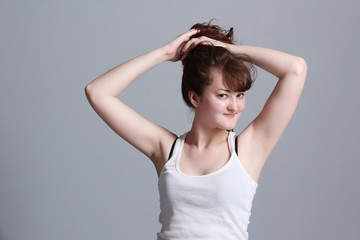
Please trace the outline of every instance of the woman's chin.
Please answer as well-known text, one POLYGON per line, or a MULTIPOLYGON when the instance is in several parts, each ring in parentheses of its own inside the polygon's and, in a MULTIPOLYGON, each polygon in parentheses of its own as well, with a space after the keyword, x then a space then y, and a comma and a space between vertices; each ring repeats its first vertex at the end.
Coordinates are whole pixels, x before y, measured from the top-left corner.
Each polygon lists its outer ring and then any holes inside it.
POLYGON ((224 125, 220 128, 226 130, 231 130, 235 128, 236 126, 236 124, 227 124, 225 125, 224 125))

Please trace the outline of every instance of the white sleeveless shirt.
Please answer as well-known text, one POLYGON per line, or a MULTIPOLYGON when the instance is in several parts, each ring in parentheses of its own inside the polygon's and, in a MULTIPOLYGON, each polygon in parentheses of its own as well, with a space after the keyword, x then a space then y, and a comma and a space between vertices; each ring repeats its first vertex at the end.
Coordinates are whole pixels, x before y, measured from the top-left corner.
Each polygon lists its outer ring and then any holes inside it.
POLYGON ((179 167, 179 161, 187 133, 180 136, 176 141, 172 155, 163 168, 158 180, 158 186, 160 198, 160 209, 159 222, 162 224, 161 231, 156 234, 158 240, 175 240, 179 239, 183 240, 188 239, 225 240, 229 239, 240 240, 244 240, 248 239, 247 227, 250 222, 249 220, 251 213, 252 202, 258 185, 248 174, 236 154, 234 141, 235 133, 230 131, 227 140, 231 152, 231 156, 227 163, 217 171, 204 175, 196 176, 192 176, 182 173, 179 167))

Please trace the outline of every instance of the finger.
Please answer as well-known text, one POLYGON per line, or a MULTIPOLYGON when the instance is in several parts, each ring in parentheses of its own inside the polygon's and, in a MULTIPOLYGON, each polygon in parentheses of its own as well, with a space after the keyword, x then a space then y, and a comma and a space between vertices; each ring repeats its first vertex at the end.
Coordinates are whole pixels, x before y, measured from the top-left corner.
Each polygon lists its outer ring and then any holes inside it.
POLYGON ((198 29, 192 29, 190 30, 184 34, 189 35, 189 37, 201 31, 198 29))
POLYGON ((186 53, 190 51, 191 50, 191 46, 198 40, 197 38, 193 38, 191 39, 184 44, 184 46, 183 46, 181 51, 184 53, 186 53))
MULTIPOLYGON (((192 35, 196 34, 199 30, 198 30, 193 29, 189 31, 180 35, 170 42, 170 44, 174 45, 175 46, 179 46, 184 44, 189 40, 192 35)), ((182 49, 182 48, 183 47, 179 48, 182 49)))
POLYGON ((198 45, 200 44, 205 45, 214 45, 213 40, 209 38, 204 36, 202 36, 198 38, 193 38, 186 42, 186 44, 182 47, 181 52, 181 61, 183 61, 187 56, 190 51, 198 45))
POLYGON ((193 35, 199 32, 201 30, 196 29, 192 29, 187 32, 181 35, 181 36, 184 41, 188 41, 192 35, 193 35))
POLYGON ((183 61, 188 55, 188 51, 181 50, 181 55, 180 53, 181 59, 179 60, 183 61))
POLYGON ((180 61, 184 61, 184 60, 187 56, 187 54, 183 54, 180 60, 180 61))
POLYGON ((188 52, 195 47, 200 44, 203 44, 204 40, 203 38, 193 38, 189 40, 184 46, 182 51, 184 52, 188 52))

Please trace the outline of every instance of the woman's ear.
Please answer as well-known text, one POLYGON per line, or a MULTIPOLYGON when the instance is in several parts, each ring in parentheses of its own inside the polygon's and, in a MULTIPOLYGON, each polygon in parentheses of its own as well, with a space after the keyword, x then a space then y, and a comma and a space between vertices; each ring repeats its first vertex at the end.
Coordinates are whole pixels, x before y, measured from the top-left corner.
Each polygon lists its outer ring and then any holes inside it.
POLYGON ((193 105, 195 109, 199 106, 199 96, 193 91, 189 91, 188 94, 189 99, 192 104, 193 105))

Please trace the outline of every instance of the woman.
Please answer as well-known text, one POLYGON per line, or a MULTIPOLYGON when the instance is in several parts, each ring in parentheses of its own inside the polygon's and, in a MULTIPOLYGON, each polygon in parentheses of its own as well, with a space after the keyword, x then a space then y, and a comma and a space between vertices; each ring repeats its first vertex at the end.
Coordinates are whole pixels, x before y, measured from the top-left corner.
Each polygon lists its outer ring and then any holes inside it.
POLYGON ((120 136, 147 156, 153 163, 159 176, 160 210, 159 220, 162 225, 161 232, 157 233, 158 239, 248 239, 247 228, 251 211, 252 202, 260 175, 265 162, 281 136, 294 113, 304 85, 307 68, 305 61, 299 57, 267 48, 233 44, 233 30, 225 31, 218 26, 204 23, 194 25, 191 30, 179 36, 164 46, 128 61, 108 71, 87 85, 85 91, 90 104, 103 120, 120 136), (119 100, 117 96, 138 77, 164 61, 174 61, 183 61, 182 93, 185 103, 195 111, 192 129, 178 138, 174 133, 143 118, 119 100), (279 80, 260 113, 238 136, 232 131, 245 107, 244 92, 252 86, 252 63, 276 76, 279 80))

